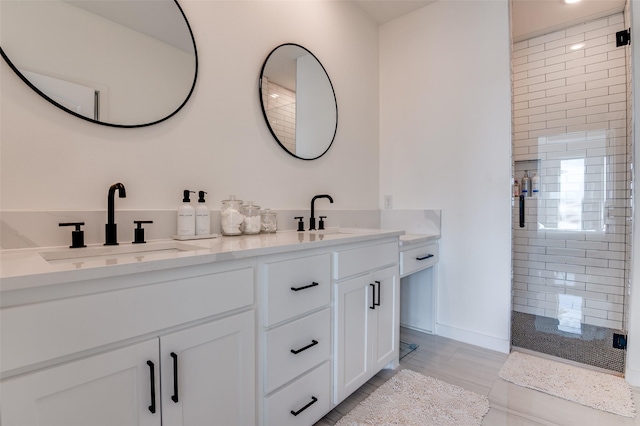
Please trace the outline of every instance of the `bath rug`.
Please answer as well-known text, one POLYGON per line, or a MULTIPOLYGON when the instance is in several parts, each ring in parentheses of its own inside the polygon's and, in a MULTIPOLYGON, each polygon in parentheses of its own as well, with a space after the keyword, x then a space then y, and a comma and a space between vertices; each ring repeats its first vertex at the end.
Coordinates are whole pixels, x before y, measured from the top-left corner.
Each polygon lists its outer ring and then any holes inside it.
POLYGON ((481 425, 483 416, 488 412, 490 407, 488 399, 484 396, 407 369, 403 369, 382 385, 340 420, 335 426, 388 425, 417 426, 435 425, 440 426, 471 426, 481 425))
POLYGON ((543 392, 567 400, 576 402, 589 407, 627 417, 635 417, 635 409, 630 386, 623 378, 578 367, 542 358, 516 352, 512 352, 499 373, 499 377, 514 384, 543 392))

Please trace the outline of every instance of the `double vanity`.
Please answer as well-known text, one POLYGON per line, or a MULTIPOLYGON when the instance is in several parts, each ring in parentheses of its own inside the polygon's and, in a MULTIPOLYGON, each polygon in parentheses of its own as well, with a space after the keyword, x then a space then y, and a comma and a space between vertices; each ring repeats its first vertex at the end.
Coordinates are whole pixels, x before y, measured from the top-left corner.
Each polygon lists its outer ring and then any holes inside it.
POLYGON ((402 231, 346 229, 301 232, 285 231, 277 233, 184 242, 168 240, 139 245, 99 246, 73 250, 64 248, 9 250, 2 251, 1 325, 2 339, 1 424, 6 425, 191 425, 212 424, 239 425, 311 425, 382 369, 399 365, 400 271, 412 268, 427 246, 432 251, 436 236, 401 240, 402 231))

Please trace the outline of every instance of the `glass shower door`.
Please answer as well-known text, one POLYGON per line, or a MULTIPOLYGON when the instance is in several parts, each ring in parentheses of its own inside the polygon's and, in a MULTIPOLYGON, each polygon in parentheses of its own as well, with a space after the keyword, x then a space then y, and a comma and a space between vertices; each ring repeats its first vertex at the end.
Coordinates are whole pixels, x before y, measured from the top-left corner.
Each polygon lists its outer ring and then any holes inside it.
POLYGON ((619 372, 624 371, 624 350, 613 346, 622 346, 625 326, 625 295, 629 280, 630 222, 631 139, 627 131, 628 104, 627 49, 616 47, 615 33, 624 27, 623 13, 515 44, 513 52, 514 84, 514 178, 520 183, 525 173, 539 178, 539 192, 533 196, 529 193, 524 199, 522 216, 518 196, 513 199, 513 290, 512 345, 619 372))

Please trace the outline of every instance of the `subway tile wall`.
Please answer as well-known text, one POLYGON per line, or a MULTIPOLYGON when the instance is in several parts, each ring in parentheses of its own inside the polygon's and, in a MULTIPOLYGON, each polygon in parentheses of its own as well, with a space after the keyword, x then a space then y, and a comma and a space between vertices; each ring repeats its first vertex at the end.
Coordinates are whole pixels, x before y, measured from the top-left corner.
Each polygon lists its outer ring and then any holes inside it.
POLYGON ((267 77, 263 77, 262 81, 263 87, 266 83, 267 91, 262 91, 263 103, 265 106, 267 118, 273 131, 282 145, 290 152, 296 154, 296 144, 295 140, 296 134, 296 93, 276 83, 269 81, 267 77))
POLYGON ((540 177, 540 196, 527 199, 525 205, 525 227, 519 227, 518 204, 514 198, 513 221, 513 307, 515 311, 555 318, 569 332, 578 330, 581 323, 617 329, 623 329, 626 284, 628 279, 628 255, 630 203, 629 183, 630 145, 627 128, 628 108, 627 49, 615 47, 615 34, 626 27, 622 13, 514 44, 512 57, 513 79, 513 142, 514 176, 519 182, 526 169, 540 177))

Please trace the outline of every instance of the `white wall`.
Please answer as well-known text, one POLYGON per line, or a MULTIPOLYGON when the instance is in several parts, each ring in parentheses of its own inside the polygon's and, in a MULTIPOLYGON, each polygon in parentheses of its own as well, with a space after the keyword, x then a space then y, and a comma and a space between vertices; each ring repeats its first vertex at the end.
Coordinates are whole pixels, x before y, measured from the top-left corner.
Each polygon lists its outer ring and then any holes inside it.
POLYGON ((443 0, 382 26, 380 33, 380 196, 392 195, 395 209, 442 208, 442 234, 439 272, 437 334, 505 352, 509 350, 511 281, 510 192, 511 108, 508 4, 506 0, 486 1, 455 1, 443 0))
POLYGON ((196 39, 199 57, 199 75, 194 94, 183 110, 167 121, 147 128, 133 129, 110 128, 86 122, 63 112, 46 102, 24 84, 4 63, 0 64, 1 106, 0 207, 4 211, 79 210, 106 210, 108 187, 115 182, 124 182, 128 197, 117 201, 117 209, 132 210, 175 209, 180 204, 182 189, 207 190, 209 207, 216 209, 229 194, 277 209, 308 209, 313 194, 330 193, 336 202, 328 209, 377 209, 379 181, 378 106, 378 26, 350 2, 304 1, 299 2, 182 0, 180 4, 189 20, 196 39), (339 112, 339 123, 335 142, 326 155, 317 161, 298 160, 283 151, 273 139, 264 121, 258 96, 258 80, 263 61, 272 49, 285 42, 299 43, 312 51, 324 65, 335 87, 339 112))

